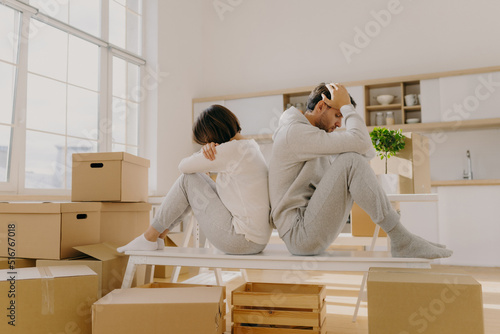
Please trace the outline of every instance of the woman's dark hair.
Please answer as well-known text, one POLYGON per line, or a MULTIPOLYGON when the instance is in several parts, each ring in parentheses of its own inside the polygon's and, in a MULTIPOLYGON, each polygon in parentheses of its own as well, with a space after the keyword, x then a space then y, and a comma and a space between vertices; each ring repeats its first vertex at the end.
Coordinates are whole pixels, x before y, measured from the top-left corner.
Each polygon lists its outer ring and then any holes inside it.
MULTIPOLYGON (((325 83, 320 83, 310 94, 307 101, 306 110, 312 111, 315 107, 318 102, 322 100, 322 94, 326 94, 324 95, 329 99, 331 99, 331 95, 325 83)), ((352 105, 356 108, 356 103, 352 97, 350 95, 350 100, 352 105)))
POLYGON ((193 137, 195 142, 201 145, 213 142, 220 144, 228 141, 241 131, 241 127, 237 118, 230 110, 220 105, 212 105, 203 111, 199 116, 193 125, 193 137))

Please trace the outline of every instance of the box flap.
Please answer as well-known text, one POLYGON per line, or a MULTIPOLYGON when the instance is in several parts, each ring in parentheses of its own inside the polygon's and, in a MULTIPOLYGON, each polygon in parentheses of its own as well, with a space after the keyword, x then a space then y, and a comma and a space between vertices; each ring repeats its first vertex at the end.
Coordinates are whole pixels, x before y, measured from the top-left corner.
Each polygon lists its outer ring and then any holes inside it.
POLYGON ((86 266, 79 266, 70 265, 68 266, 59 266, 39 267, 19 268, 15 270, 16 275, 10 269, 0 270, 0 281, 6 281, 10 279, 14 274, 15 276, 15 280, 23 280, 36 279, 47 278, 68 277, 81 276, 98 275, 92 270, 86 266))
POLYGON ((113 212, 142 211, 150 211, 152 207, 153 206, 149 203, 128 203, 108 202, 102 202, 101 205, 101 211, 108 212, 113 212))
POLYGON ((73 202, 69 203, 61 203, 61 212, 75 212, 73 213, 82 212, 91 212, 100 211, 101 206, 99 202, 73 202))
POLYGON ((168 288, 146 289, 134 289, 136 288, 115 290, 95 303, 104 305, 107 304, 182 304, 199 303, 220 304, 222 293, 223 292, 222 287, 194 287, 192 288, 168 288))
POLYGON ((118 253, 116 249, 118 247, 110 243, 100 243, 102 244, 97 244, 81 246, 77 246, 73 247, 75 249, 79 251, 96 259, 103 261, 111 260, 125 255, 118 253))
POLYGON ((36 213, 40 214, 49 213, 60 213, 61 207, 61 203, 37 202, 16 202, 12 203, 2 202, 0 205, 0 213, 36 213))
POLYGON ((90 212, 99 211, 101 207, 100 202, 11 202, 13 203, 2 202, 0 205, 0 213, 28 213, 43 214, 50 213, 73 212, 84 212, 82 211, 90 212))
POLYGON ((87 162, 94 161, 92 162, 103 161, 125 161, 146 167, 150 167, 150 160, 143 158, 124 152, 102 152, 100 153, 74 153, 72 157, 73 162, 87 162))

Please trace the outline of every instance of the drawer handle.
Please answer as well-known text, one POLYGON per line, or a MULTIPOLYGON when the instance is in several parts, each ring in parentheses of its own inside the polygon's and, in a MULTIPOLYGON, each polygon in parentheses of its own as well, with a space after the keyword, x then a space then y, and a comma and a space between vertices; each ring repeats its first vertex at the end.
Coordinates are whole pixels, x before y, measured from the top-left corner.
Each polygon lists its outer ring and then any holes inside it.
POLYGON ((78 219, 85 219, 87 218, 87 214, 77 214, 76 217, 78 219))
POLYGON ((103 167, 103 163, 91 163, 90 166, 92 168, 101 168, 103 167))

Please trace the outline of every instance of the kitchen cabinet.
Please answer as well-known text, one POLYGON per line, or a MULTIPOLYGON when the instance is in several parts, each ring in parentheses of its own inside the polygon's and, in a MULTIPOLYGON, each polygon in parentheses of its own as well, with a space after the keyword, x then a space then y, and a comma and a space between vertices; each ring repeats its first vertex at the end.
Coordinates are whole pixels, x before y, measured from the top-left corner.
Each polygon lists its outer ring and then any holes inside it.
POLYGON ((448 248, 454 251, 452 257, 441 260, 441 264, 480 266, 500 266, 500 217, 498 213, 498 200, 500 196, 500 186, 441 186, 436 188, 439 196, 438 208, 439 230, 439 242, 446 244, 448 248))

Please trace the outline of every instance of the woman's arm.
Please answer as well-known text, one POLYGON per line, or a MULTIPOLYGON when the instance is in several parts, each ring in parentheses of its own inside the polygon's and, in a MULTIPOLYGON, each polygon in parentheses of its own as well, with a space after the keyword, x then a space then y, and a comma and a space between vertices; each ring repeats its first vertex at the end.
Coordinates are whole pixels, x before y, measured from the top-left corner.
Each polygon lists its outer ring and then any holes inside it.
POLYGON ((210 160, 205 157, 202 150, 182 160, 179 165, 180 172, 188 174, 191 173, 220 172, 225 171, 232 165, 239 161, 242 155, 238 152, 236 140, 233 142, 229 142, 218 145, 216 149, 216 155, 214 160, 210 160))

